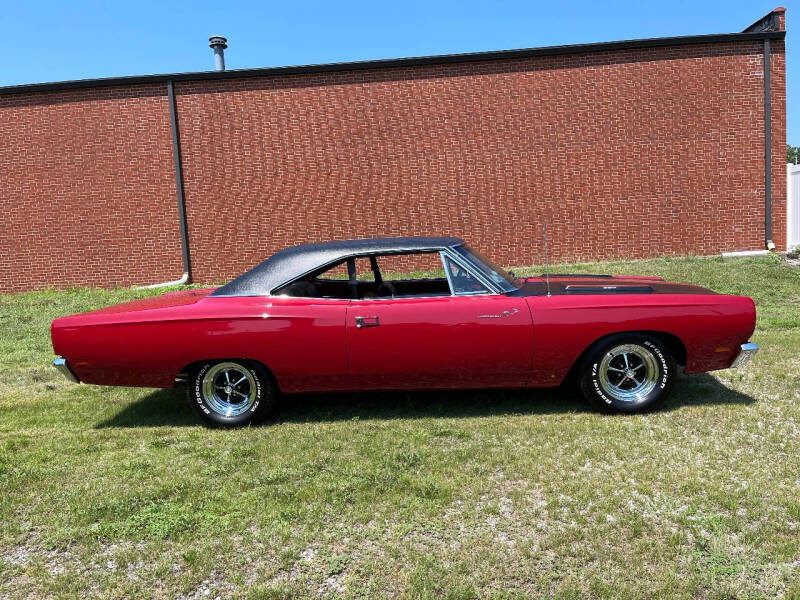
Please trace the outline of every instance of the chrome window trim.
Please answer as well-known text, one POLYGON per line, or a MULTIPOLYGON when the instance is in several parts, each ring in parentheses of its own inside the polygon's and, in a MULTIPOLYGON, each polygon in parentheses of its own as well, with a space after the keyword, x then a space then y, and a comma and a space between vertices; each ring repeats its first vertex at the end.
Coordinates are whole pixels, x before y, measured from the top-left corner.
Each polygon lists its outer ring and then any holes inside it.
POLYGON ((367 298, 351 299, 350 302, 380 301, 395 300, 405 300, 428 299, 432 299, 436 298, 445 299, 454 297, 452 293, 447 295, 429 295, 399 296, 388 296, 367 298))
POLYGON ((479 272, 471 262, 465 259, 450 247, 443 250, 447 255, 451 259, 460 266, 472 274, 480 282, 486 287, 489 294, 501 294, 505 293, 505 290, 501 290, 495 283, 487 278, 484 274, 479 272))
POLYGON ((459 262, 453 260, 451 254, 447 253, 444 250, 440 253, 442 257, 443 267, 451 289, 451 294, 455 296, 471 296, 492 294, 492 290, 486 286, 485 282, 480 279, 475 273, 474 270, 459 262), (484 288, 484 291, 466 292, 457 292, 449 269, 447 263, 448 260, 459 266, 474 277, 484 288))
MULTIPOLYGON (((470 262, 454 251, 452 246, 443 248, 412 252, 389 252, 374 254, 376 256, 415 254, 428 254, 439 253, 450 291, 450 295, 438 295, 360 298, 356 299, 346 298, 316 297, 307 298, 311 300, 329 300, 350 302, 377 301, 399 299, 417 299, 440 298, 467 296, 501 295, 507 292, 501 289, 492 281, 484 275, 470 262), (473 275, 486 289, 484 292, 466 293, 456 293, 444 260, 445 256, 473 275)), ((321 268, 333 266, 343 261, 339 259, 330 263, 316 267, 293 279, 277 285, 266 294, 252 295, 246 295, 236 294, 207 296, 211 298, 247 297, 257 298, 261 297, 296 298, 285 294, 273 294, 274 290, 285 287, 305 277, 321 268)), ((343 260, 369 257, 370 253, 353 255, 343 260)))
MULTIPOLYGON (((416 250, 411 252, 405 251, 390 251, 374 253, 360 253, 348 255, 343 258, 338 258, 335 260, 313 268, 296 277, 276 285, 268 291, 267 295, 273 295, 274 291, 281 288, 286 287, 293 283, 306 277, 312 273, 321 269, 327 269, 350 259, 367 258, 372 255, 376 256, 386 256, 412 254, 433 254, 441 252, 441 248, 435 247, 423 250, 416 250)), ((217 297, 228 297, 228 295, 221 295, 217 297)))
MULTIPOLYGON (((464 263, 468 263, 473 266, 473 271, 480 271, 478 273, 485 282, 488 282, 490 289, 494 289, 499 294, 504 294, 513 292, 518 289, 509 283, 508 285, 511 289, 504 289, 498 284, 490 279, 479 269, 473 264, 474 260, 469 260, 453 249, 459 246, 463 248, 467 244, 459 244, 448 249, 451 249, 451 254, 458 256, 464 263)), ((469 253, 465 248, 465 252, 469 253)))
MULTIPOLYGON (((454 289, 445 265, 444 262, 444 250, 439 250, 438 252, 443 269, 444 269, 450 292, 448 295, 416 295, 394 296, 390 296, 366 298, 361 298, 351 299, 350 302, 376 301, 411 299, 450 298, 454 297, 454 289)), ((417 253, 406 253, 409 254, 427 254, 431 252, 419 252, 417 253)), ((381 255, 372 255, 376 257, 381 255)))
MULTIPOLYGON (((393 297, 379 297, 352 299, 348 298, 318 297, 304 297, 290 296, 285 294, 275 295, 270 294, 256 295, 225 295, 215 296, 212 298, 245 298, 282 298, 303 299, 311 301, 324 301, 347 302, 380 301, 391 300, 447 298, 459 297, 462 295, 455 295, 451 294, 429 295, 399 296, 393 297)), ((482 296, 487 294, 477 294, 482 296)))
POLYGON ((447 256, 448 256, 444 250, 441 250, 439 253, 442 264, 448 284, 450 288, 451 296, 455 295, 455 289, 454 284, 446 262, 447 256))
POLYGON ((342 263, 346 263, 348 260, 357 258, 361 255, 352 255, 344 258, 340 258, 325 264, 317 266, 309 270, 294 278, 288 280, 276 285, 268 291, 267 295, 272 295, 275 290, 285 287, 287 287, 293 283, 302 279, 314 272, 320 269, 325 269, 321 272, 325 273, 330 268, 342 263))

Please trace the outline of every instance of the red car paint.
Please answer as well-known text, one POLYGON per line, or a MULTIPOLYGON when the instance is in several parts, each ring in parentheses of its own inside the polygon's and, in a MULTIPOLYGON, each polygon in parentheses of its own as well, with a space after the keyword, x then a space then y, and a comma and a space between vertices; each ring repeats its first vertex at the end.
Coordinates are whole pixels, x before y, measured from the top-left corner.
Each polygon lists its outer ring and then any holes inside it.
MULTIPOLYGON (((558 385, 587 348, 606 335, 624 332, 655 332, 675 341, 675 353, 685 353, 687 374, 729 367, 755 328, 755 307, 751 298, 715 294, 689 285, 677 293, 639 294, 489 295, 357 300, 305 298, 281 296, 239 297, 209 296, 213 289, 176 292, 55 320, 51 329, 54 351, 65 358, 79 380, 91 384, 168 387, 193 363, 217 359, 248 359, 261 362, 274 374, 280 390, 287 393, 363 389, 522 387, 548 387, 558 385), (380 327, 356 327, 356 317, 379 321, 380 327)), ((641 285, 659 278, 614 277, 613 285, 641 285)), ((588 282, 561 278, 560 284, 588 282)), ((542 279, 528 279, 529 284, 542 284, 542 279)))

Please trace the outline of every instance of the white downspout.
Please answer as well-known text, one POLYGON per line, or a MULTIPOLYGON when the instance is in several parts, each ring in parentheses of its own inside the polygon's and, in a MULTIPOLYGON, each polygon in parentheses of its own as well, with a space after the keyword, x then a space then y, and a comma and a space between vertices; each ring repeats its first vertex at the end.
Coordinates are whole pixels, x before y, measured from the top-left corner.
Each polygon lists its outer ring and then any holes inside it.
POLYGON ((151 289, 156 288, 167 287, 177 285, 182 285, 187 283, 189 279, 189 272, 184 272, 181 278, 177 280, 147 285, 141 286, 137 286, 136 290, 137 289, 151 289))
POLYGON ((761 256, 766 256, 770 254, 770 250, 754 250, 750 251, 743 251, 723 252, 721 257, 730 258, 752 257, 761 256))

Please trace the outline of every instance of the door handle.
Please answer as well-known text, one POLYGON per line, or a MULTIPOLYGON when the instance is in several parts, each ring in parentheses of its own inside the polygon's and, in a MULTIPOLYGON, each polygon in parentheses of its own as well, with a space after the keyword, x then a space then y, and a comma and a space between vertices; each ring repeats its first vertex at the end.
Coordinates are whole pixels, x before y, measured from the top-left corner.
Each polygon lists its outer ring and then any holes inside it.
POLYGON ((356 328, 375 327, 379 326, 379 316, 355 316, 356 328))

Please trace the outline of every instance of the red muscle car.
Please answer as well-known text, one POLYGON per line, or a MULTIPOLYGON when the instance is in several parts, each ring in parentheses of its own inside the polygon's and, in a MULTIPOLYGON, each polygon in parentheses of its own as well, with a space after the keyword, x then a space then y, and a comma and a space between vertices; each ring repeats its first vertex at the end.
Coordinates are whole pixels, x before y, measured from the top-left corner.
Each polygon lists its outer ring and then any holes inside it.
POLYGON ((755 326, 755 307, 751 298, 718 294, 694 285, 670 283, 656 277, 557 274, 523 279, 513 276, 456 237, 345 240, 283 249, 224 287, 175 292, 54 320, 51 331, 57 366, 69 379, 89 384, 166 387, 185 382, 190 404, 208 425, 239 426, 263 420, 275 404, 278 393, 381 389, 492 388, 535 388, 559 386, 568 375, 576 379, 585 398, 596 407, 615 412, 636 412, 656 408, 671 391, 680 364, 688 374, 733 367, 746 363, 759 349, 748 340, 755 326), (421 276, 397 275, 421 266, 428 270, 421 276))

